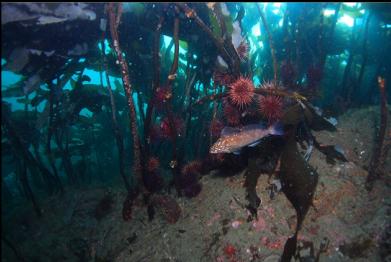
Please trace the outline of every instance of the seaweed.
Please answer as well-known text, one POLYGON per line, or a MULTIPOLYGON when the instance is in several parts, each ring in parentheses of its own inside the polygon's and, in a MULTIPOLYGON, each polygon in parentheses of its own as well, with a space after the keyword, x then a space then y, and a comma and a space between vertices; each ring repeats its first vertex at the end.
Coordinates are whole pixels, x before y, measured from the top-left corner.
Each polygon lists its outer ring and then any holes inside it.
POLYGON ((301 155, 298 150, 296 142, 292 134, 291 137, 288 141, 281 155, 281 162, 279 175, 282 185, 282 190, 294 207, 297 214, 297 220, 296 229, 294 235, 287 240, 282 257, 282 261, 289 261, 296 251, 297 238, 298 232, 301 228, 305 216, 312 202, 313 195, 318 181, 318 175, 315 169, 310 166, 301 155))
POLYGON ((245 154, 249 154, 251 156, 248 160, 248 166, 247 170, 245 174, 245 181, 244 186, 246 189, 246 197, 248 201, 247 209, 249 210, 253 218, 257 218, 257 210, 261 202, 261 201, 256 192, 256 187, 258 179, 261 174, 267 174, 271 176, 275 170, 281 153, 284 146, 284 140, 278 137, 266 137, 258 146, 253 149, 247 148, 245 154))
POLYGON ((281 154, 279 176, 282 186, 282 190, 295 209, 297 215, 296 219, 297 221, 294 235, 289 238, 288 239, 285 244, 283 253, 281 257, 282 261, 290 261, 296 252, 297 240, 298 233, 301 228, 304 218, 312 202, 312 198, 318 181, 318 174, 306 161, 299 152, 296 141, 296 133, 299 123, 304 120, 307 114, 307 119, 312 117, 312 114, 308 111, 306 107, 299 103, 296 103, 287 110, 282 119, 285 126, 284 131, 285 131, 286 143, 281 154))
MULTIPOLYGON (((140 191, 150 222, 160 212, 168 223, 176 223, 181 215, 181 209, 174 197, 158 194, 174 186, 178 197, 196 197, 202 189, 201 176, 216 168, 220 176, 233 176, 246 168, 244 184, 247 204, 238 204, 251 212, 247 220, 255 219, 262 202, 255 189, 260 175, 274 176, 281 181, 281 189, 297 212, 295 233, 285 243, 282 260, 287 261, 297 253, 298 235, 311 203, 319 175, 308 163, 314 148, 325 155, 328 163, 349 160, 339 146, 322 144, 310 131, 336 131, 335 119, 329 118, 315 106, 333 106, 342 95, 341 104, 355 105, 361 101, 368 103, 378 95, 370 89, 362 91, 372 76, 372 61, 379 60, 374 75, 387 75, 389 56, 388 5, 360 5, 349 7, 342 3, 314 5, 310 4, 284 4, 276 15, 274 5, 209 3, 140 3, 132 5, 119 3, 97 4, 40 4, 24 3, 13 5, 3 4, 7 20, 2 21, 4 69, 21 75, 20 81, 2 88, 2 97, 14 99, 24 110, 13 110, 2 103, 3 156, 7 157, 6 163, 15 171, 20 195, 29 199, 38 215, 42 213, 37 200, 42 192, 49 195, 87 184, 95 179, 103 183, 114 177, 122 179, 127 194, 122 207, 122 218, 128 222, 133 216, 133 208, 140 191), (266 137, 258 146, 244 148, 241 155, 209 155, 208 148, 224 125, 239 127, 271 119, 274 114, 284 125, 284 137, 266 137), (341 15, 350 15, 356 22, 352 28, 336 25, 341 15), (236 93, 233 83, 246 77, 249 88, 236 93), (183 171, 193 159, 203 159, 196 169, 183 171), (99 72, 100 84, 94 84, 94 78, 89 76, 89 68, 99 72), (232 94, 240 98, 247 96, 247 102, 233 103, 232 94), (235 120, 228 120, 227 105, 231 106, 235 120), (272 113, 268 114, 261 108, 270 104, 272 113), (255 36, 252 29, 260 29, 260 36, 255 36), (83 109, 88 109, 91 116, 83 116, 83 109), (306 151, 304 155, 298 150, 299 143, 306 151), (339 67, 345 63, 344 71, 339 75, 339 67), (70 17, 62 16, 60 6, 70 17), (333 15, 325 15, 327 10, 335 11, 333 15), (271 104, 265 102, 265 97, 272 98, 271 104), (256 78, 262 82, 257 87, 256 78), (69 12, 73 8, 81 12, 69 12)), ((387 139, 387 97, 384 78, 379 78, 381 120, 367 179, 367 189, 371 189, 375 180, 381 177, 391 143, 387 139)), ((113 210, 114 199, 105 195, 95 207, 93 216, 100 220, 113 210)), ((80 248, 76 255, 85 260, 83 239, 74 241, 80 248)), ((279 188, 273 182, 269 187, 271 199, 279 188)), ((227 234, 229 226, 224 220, 222 234, 227 234)), ((346 254, 353 247, 345 244, 346 254)), ((310 259, 317 259, 316 254, 312 251, 310 259)), ((219 241, 220 236, 214 236, 213 241, 219 241)), ((7 198, 14 197, 7 191, 7 198)), ((250 250, 256 258, 256 250, 250 250)))
POLYGON ((281 160, 279 176, 282 184, 282 190, 293 205, 297 212, 298 216, 298 229, 300 229, 302 221, 310 206, 315 188, 317 183, 318 175, 315 169, 310 166, 301 155, 298 150, 295 139, 289 140, 281 155, 281 160))
MULTIPOLYGON (((123 135, 120 129, 117 118, 117 103, 113 93, 112 88, 110 82, 108 71, 107 60, 105 54, 104 42, 103 39, 106 32, 106 28, 104 28, 103 35, 101 42, 102 50, 102 62, 104 69, 106 78, 108 93, 109 91, 110 99, 111 111, 112 115, 113 129, 116 141, 119 157, 118 156, 119 162, 119 171, 124 183, 126 189, 128 192, 132 191, 128 180, 125 174, 125 157, 124 146, 123 135)), ((103 80, 101 77, 101 84, 103 87, 103 80)))
POLYGON ((369 167, 368 174, 365 187, 369 192, 373 187, 374 181, 380 177, 384 171, 384 167, 381 162, 384 153, 384 146, 383 146, 386 134, 388 113, 387 110, 387 103, 386 86, 385 79, 379 76, 378 79, 378 86, 380 93, 381 100, 380 101, 380 127, 376 138, 375 145, 369 167))
POLYGON ((274 75, 273 73, 274 78, 274 82, 277 82, 278 78, 278 66, 275 52, 276 53, 274 45, 273 38, 271 33, 267 22, 264 15, 259 6, 259 4, 256 4, 258 11, 260 15, 268 37, 269 45, 273 63, 273 67, 274 75))
POLYGON ((122 4, 111 3, 106 5, 110 28, 111 36, 113 42, 113 46, 117 56, 121 69, 122 76, 122 80, 126 95, 129 108, 130 129, 132 133, 133 143, 134 158, 134 162, 133 170, 138 182, 138 185, 143 193, 145 189, 142 180, 142 171, 141 164, 142 160, 140 143, 138 134, 136 113, 134 103, 132 97, 132 88, 129 77, 129 72, 128 65, 124 57, 120 46, 118 33, 117 29, 121 18, 122 12, 122 4))
MULTIPOLYGON (((2 125, 5 129, 13 149, 16 155, 19 155, 18 168, 17 174, 19 173, 23 188, 28 198, 32 202, 34 210, 39 217, 42 216, 42 211, 31 188, 27 175, 27 169, 30 169, 33 174, 40 166, 32 154, 25 145, 22 141, 9 117, 6 114, 5 110, 2 110, 2 125)), ((47 170, 41 168, 40 172, 47 172, 47 170)))

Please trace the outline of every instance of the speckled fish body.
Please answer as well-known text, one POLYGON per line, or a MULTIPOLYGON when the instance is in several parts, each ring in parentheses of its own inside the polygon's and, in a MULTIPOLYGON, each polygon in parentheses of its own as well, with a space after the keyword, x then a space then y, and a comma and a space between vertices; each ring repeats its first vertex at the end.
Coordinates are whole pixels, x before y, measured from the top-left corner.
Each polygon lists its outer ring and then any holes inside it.
POLYGON ((239 153, 242 148, 248 146, 254 146, 259 143, 261 139, 269 135, 283 135, 279 124, 276 124, 266 129, 262 124, 257 125, 255 124, 246 126, 240 129, 227 127, 222 130, 221 136, 216 142, 210 149, 210 153, 214 154, 217 153, 239 153))

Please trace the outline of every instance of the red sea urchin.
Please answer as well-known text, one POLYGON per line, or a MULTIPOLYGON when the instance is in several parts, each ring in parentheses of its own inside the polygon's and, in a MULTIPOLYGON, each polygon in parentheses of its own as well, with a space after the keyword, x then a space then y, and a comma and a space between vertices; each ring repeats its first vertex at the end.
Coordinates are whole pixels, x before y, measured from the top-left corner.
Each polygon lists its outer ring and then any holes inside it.
POLYGON ((182 191, 186 197, 191 198, 196 196, 200 193, 202 189, 202 185, 199 182, 199 181, 201 174, 202 165, 200 161, 194 160, 184 166, 182 169, 180 177, 180 186, 181 184, 182 191))
POLYGON ((247 43, 244 39, 236 49, 238 55, 240 59, 244 60, 245 59, 248 57, 248 52, 249 48, 247 43))
POLYGON ((237 250, 236 249, 232 244, 227 244, 224 249, 225 256, 228 258, 233 258, 231 257, 235 256, 237 250))
MULTIPOLYGON (((162 137, 167 139, 171 139, 174 137, 174 133, 172 129, 171 128, 170 123, 168 117, 167 117, 163 119, 160 125, 161 135, 162 137)), ((179 117, 174 117, 173 120, 173 124, 177 135, 179 136, 182 134, 184 126, 182 119, 178 118, 179 117)))
POLYGON ((262 115, 268 119, 269 123, 270 123, 274 122, 282 117, 283 111, 283 102, 281 98, 281 97, 273 95, 268 95, 266 96, 261 96, 259 100, 259 108, 262 115))
POLYGON ((255 88, 251 79, 244 77, 240 76, 235 82, 230 85, 229 96, 233 104, 241 108, 250 104, 253 98, 255 88))

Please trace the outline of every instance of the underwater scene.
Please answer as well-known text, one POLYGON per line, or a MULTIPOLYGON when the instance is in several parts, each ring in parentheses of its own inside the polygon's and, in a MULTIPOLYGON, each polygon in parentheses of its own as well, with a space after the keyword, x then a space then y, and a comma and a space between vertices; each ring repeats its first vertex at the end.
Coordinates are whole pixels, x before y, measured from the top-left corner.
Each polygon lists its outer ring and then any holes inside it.
POLYGON ((391 261, 391 109, 391 3, 344 3, 340 2, 296 3, 184 2, 172 3, 1 3, 1 251, 1 261, 43 262, 52 261, 120 262, 124 261, 149 262, 341 261, 391 261))

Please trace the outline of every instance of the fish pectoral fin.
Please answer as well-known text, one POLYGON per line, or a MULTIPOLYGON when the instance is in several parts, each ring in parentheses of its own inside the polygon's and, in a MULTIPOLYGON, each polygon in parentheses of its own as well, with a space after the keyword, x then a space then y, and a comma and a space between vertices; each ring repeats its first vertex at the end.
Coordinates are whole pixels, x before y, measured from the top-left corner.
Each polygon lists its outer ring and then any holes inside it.
POLYGON ((231 152, 236 155, 240 155, 241 151, 241 149, 238 149, 238 150, 231 152))
POLYGON ((258 145, 261 141, 262 140, 258 140, 248 145, 248 147, 254 147, 258 145))

